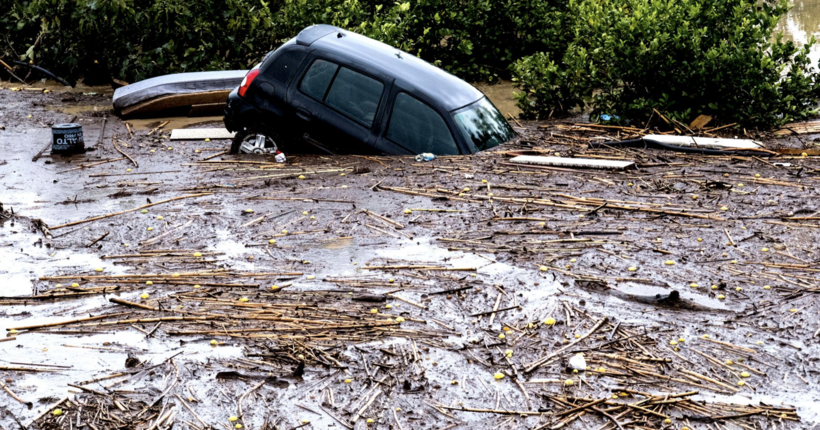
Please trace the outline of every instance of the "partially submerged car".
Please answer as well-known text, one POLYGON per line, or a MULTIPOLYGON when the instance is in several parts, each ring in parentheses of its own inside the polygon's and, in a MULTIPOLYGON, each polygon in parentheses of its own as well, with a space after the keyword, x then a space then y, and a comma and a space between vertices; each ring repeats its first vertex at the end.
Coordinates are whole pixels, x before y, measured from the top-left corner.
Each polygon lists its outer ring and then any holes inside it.
POLYGON ((261 63, 248 72, 240 86, 229 94, 224 120, 227 129, 236 132, 231 153, 311 152, 313 146, 326 153, 413 155, 423 153, 442 155, 470 154, 491 148, 512 139, 514 132, 503 116, 479 90, 462 80, 412 55, 366 37, 330 25, 316 25, 304 29, 297 36, 266 56, 261 63))

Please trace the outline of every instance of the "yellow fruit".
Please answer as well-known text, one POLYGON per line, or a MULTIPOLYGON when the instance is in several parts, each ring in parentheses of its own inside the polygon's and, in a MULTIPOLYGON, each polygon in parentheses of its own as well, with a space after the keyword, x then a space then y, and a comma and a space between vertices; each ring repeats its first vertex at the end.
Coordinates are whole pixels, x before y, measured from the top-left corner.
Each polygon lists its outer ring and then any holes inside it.
POLYGON ((550 317, 545 320, 544 324, 552 326, 553 325, 557 322, 556 321, 555 319, 550 317))
POLYGON ((729 208, 724 206, 720 208, 720 210, 725 211, 729 210, 727 209, 729 208))
POLYGON ((504 374, 500 372, 494 374, 494 379, 499 380, 504 378, 505 376, 505 374, 504 374))
POLYGON ((238 423, 233 426, 237 429, 242 429, 243 425, 242 427, 242 424, 238 424, 238 423))
POLYGON ((232 416, 227 419, 231 422, 234 422, 238 420, 238 417, 234 416, 232 416))
POLYGON ((741 291, 744 289, 741 287, 736 287, 736 291, 740 292, 741 291))
POLYGON ((632 184, 631 182, 627 184, 630 188, 631 187, 633 186, 633 182, 632 184))
POLYGON ((700 286, 696 283, 691 283, 690 286, 692 288, 697 288, 700 286))
POLYGON ((9 329, 9 334, 17 334, 18 332, 19 331, 15 329, 11 329, 10 331, 9 329))
POLYGON ((739 262, 736 260, 731 260, 730 263, 732 264, 736 264, 739 262))
POLYGON ((698 198, 698 195, 692 195, 692 199, 695 200, 698 198))
POLYGON ((678 344, 678 342, 674 340, 672 340, 671 342, 670 340, 670 345, 674 346, 678 344))
POLYGON ((169 150, 169 151, 173 149, 172 147, 168 147, 167 150, 169 150))
POLYGON ((144 293, 139 296, 143 299, 147 299, 149 298, 149 294, 148 293, 144 293))
POLYGON ((762 250, 760 251, 764 252, 768 252, 769 250, 769 248, 762 248, 762 250))
POLYGON ((400 323, 405 321, 405 318, 401 317, 397 317, 396 316, 395 321, 400 323))
POLYGON ((505 351, 505 353, 506 357, 511 358, 513 354, 513 350, 509 350, 509 349, 505 351))
POLYGON ((791 308, 793 309, 790 309, 790 312, 795 313, 799 311, 795 308, 791 308))
POLYGON ((367 424, 371 424, 375 422, 375 420, 371 418, 368 418, 366 421, 367 424))
POLYGON ((409 209, 405 209, 404 212, 406 214, 411 214, 412 212, 413 211, 409 209))
POLYGON ((149 285, 153 285, 153 282, 151 281, 146 281, 146 283, 144 284, 149 285))
POLYGON ((276 242, 276 240, 275 239, 271 239, 267 242, 270 244, 275 244, 276 242))
POLYGON ((308 215, 308 212, 307 211, 303 211, 302 214, 304 215, 308 215))
POLYGON ((738 381, 737 385, 740 386, 744 386, 746 384, 745 381, 739 380, 741 381, 738 381))
POLYGON ((595 370, 595 371, 599 373, 605 373, 606 371, 606 369, 602 367, 600 367, 595 370))
POLYGON ((216 340, 211 340, 210 342, 210 346, 211 345, 215 346, 218 345, 218 341, 216 340))
POLYGON ((370 313, 375 314, 379 313, 378 312, 378 309, 374 309, 376 308, 372 309, 371 309, 370 313))
POLYGON ((102 272, 103 270, 103 268, 95 268, 94 271, 97 272, 102 272))
POLYGON ((149 231, 153 231, 154 230, 153 227, 148 227, 147 230, 149 231))
POLYGON ((180 274, 175 272, 176 273, 174 273, 170 276, 175 277, 180 277, 180 274))
POLYGON ((721 299, 725 299, 725 296, 721 294, 722 295, 718 295, 717 298, 723 300, 721 299))
POLYGON ((285 234, 285 236, 288 232, 285 228, 283 231, 282 229, 282 234, 285 234))
POLYGON ((157 216, 156 219, 158 220, 162 220, 164 219, 163 216, 157 216))
POLYGON ((545 272, 549 270, 550 269, 546 266, 540 266, 539 270, 545 272))
POLYGON ((697 242, 701 242, 704 240, 701 238, 697 238, 697 242))
POLYGON ((671 260, 668 260, 663 263, 666 265, 675 265, 675 262, 671 260))
POLYGON ((714 290, 718 289, 718 286, 717 285, 713 285, 710 287, 713 291, 714 290))
POLYGON ((247 302, 250 300, 246 297, 242 297, 237 300, 240 302, 247 302))
POLYGON ((197 284, 197 285, 192 286, 194 287, 192 288, 197 289, 201 288, 201 286, 197 284))
POLYGON ((637 267, 636 267, 632 266, 634 267, 629 267, 627 270, 631 272, 634 272, 638 270, 637 267))
POLYGON ((306 278, 306 279, 311 280, 315 279, 317 277, 314 275, 308 275, 306 278))
POLYGON ((741 377, 746 378, 750 377, 750 374, 747 372, 745 371, 741 373, 741 377))
POLYGON ((392 305, 390 304, 388 304, 384 306, 386 307, 384 308, 388 309, 392 309, 392 305))
POLYGON ((271 287, 272 290, 276 290, 280 288, 276 285, 274 285, 271 287))
POLYGON ((573 262, 573 263, 577 261, 575 258, 573 258, 569 260, 571 261, 569 262, 573 262))
POLYGON ((568 379, 564 381, 564 384, 568 386, 570 386, 574 384, 574 381, 572 379, 568 379))
POLYGON ((346 379, 345 378, 344 383, 351 383, 352 381, 352 379, 346 379))
POLYGON ((193 254, 193 257, 200 257, 203 255, 199 252, 197 252, 193 254))
POLYGON ((60 408, 53 410, 52 413, 53 416, 59 416, 63 414, 63 413, 62 409, 58 409, 60 408))
POLYGON ((771 288, 771 286, 767 285, 766 284, 763 288, 763 289, 768 290, 772 289, 771 288))
POLYGON ((305 179, 305 176, 304 175, 300 175, 299 174, 298 179, 305 179))
POLYGON ((75 288, 79 287, 80 285, 77 283, 72 283, 71 286, 75 288))
POLYGON ((504 339, 506 338, 505 334, 501 333, 503 334, 499 334, 498 337, 500 339, 504 339))
POLYGON ((488 181, 486 179, 482 179, 482 183, 487 183, 488 181))
POLYGON ((310 218, 308 219, 314 220, 315 218, 315 216, 310 216, 310 218))
POLYGON ((247 213, 253 213, 254 211, 253 209, 249 208, 244 211, 247 213))

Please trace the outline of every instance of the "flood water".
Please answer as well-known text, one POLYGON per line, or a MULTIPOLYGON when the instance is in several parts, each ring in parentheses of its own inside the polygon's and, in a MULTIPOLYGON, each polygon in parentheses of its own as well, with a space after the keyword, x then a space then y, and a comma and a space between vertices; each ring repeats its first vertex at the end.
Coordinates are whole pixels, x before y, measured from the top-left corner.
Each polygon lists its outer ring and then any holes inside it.
MULTIPOLYGON (((784 41, 792 41, 799 45, 806 43, 812 35, 818 36, 820 32, 820 0, 807 0, 803 1, 793 1, 792 8, 784 18, 782 18, 778 26, 778 30, 784 34, 784 41)), ((817 68, 820 57, 820 44, 815 44, 811 50, 810 57, 815 68, 817 68)))

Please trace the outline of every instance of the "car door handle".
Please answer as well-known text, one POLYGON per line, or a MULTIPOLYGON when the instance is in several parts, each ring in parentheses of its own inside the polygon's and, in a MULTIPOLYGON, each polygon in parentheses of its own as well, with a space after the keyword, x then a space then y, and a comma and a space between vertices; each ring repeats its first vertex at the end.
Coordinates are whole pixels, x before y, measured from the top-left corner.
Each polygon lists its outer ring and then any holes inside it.
POLYGON ((309 112, 304 109, 300 108, 299 107, 296 111, 296 115, 301 119, 305 121, 311 121, 312 117, 309 113, 309 112))

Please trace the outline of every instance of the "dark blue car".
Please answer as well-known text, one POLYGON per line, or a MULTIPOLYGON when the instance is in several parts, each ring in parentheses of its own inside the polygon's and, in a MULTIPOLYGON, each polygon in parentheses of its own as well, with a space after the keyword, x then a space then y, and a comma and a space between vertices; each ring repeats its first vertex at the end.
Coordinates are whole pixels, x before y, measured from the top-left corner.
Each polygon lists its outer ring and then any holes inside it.
POLYGON ((229 95, 224 121, 228 130, 237 132, 231 149, 231 153, 312 152, 409 155, 427 153, 441 155, 472 154, 498 145, 511 139, 515 133, 493 104, 475 87, 415 56, 366 37, 330 25, 315 25, 305 29, 292 39, 271 53, 247 74, 240 86, 229 95))

